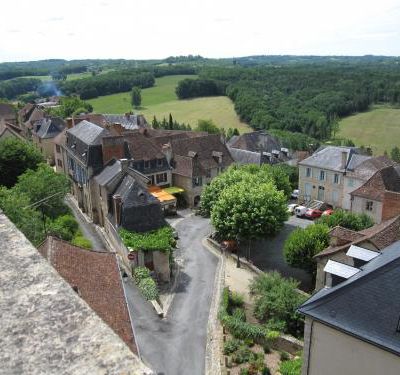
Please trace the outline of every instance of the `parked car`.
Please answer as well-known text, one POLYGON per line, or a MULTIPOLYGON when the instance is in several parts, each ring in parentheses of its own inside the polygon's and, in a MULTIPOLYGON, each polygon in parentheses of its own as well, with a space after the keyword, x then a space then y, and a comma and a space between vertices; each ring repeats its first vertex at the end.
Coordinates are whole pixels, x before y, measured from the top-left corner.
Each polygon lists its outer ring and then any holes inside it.
POLYGON ((303 217, 305 214, 307 210, 307 207, 299 205, 299 206, 296 207, 294 212, 297 217, 303 217))
POLYGON ((320 218, 323 212, 323 211, 316 209, 308 208, 306 211, 305 216, 310 219, 320 218))
POLYGON ((299 195, 299 189, 295 189, 291 194, 291 198, 294 199, 298 199, 299 195))
POLYGON ((334 209, 325 209, 327 210, 323 211, 322 216, 327 216, 332 215, 334 211, 332 210, 334 209))
POLYGON ((296 207, 298 207, 298 204, 289 204, 288 207, 288 211, 290 214, 294 214, 296 207))

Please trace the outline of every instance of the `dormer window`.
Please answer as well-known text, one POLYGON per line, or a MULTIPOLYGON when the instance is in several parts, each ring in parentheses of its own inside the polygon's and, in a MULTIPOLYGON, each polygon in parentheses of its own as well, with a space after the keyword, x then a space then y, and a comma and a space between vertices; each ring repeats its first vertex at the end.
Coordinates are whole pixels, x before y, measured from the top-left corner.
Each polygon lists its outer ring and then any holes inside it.
POLYGON ((163 159, 157 159, 157 166, 160 167, 163 165, 163 159))
POLYGON ((145 160, 144 163, 144 167, 145 169, 149 169, 150 167, 150 161, 149 160, 145 160))

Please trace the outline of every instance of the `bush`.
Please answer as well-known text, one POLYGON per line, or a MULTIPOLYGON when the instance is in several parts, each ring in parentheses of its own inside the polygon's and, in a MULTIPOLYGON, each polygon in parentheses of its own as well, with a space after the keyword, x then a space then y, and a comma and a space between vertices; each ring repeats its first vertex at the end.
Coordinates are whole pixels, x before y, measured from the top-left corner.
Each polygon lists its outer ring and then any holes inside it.
POLYGON ((329 227, 324 224, 314 224, 316 225, 311 225, 304 229, 300 228, 295 229, 288 237, 284 244, 284 256, 287 263, 291 266, 301 268, 310 273, 314 273, 316 269, 316 265, 313 259, 314 256, 329 246, 329 227))
POLYGON ((242 308, 234 308, 232 315, 232 317, 239 320, 244 322, 246 321, 246 317, 245 310, 242 308))
POLYGON ((336 226, 341 226, 350 230, 359 231, 370 227, 374 225, 373 220, 366 214, 358 214, 338 209, 331 214, 332 215, 323 216, 316 222, 327 225, 328 227, 332 228, 336 226))
POLYGON ((286 361, 290 359, 290 357, 288 353, 283 351, 281 352, 280 353, 280 360, 282 361, 286 361))
POLYGON ((232 361, 237 364, 241 364, 247 362, 251 359, 252 355, 253 354, 251 350, 245 346, 241 346, 235 353, 232 357, 232 361))
POLYGON ((84 236, 80 230, 79 229, 76 233, 74 238, 72 239, 71 244, 72 244, 76 246, 88 249, 92 249, 92 245, 90 241, 86 238, 84 236))
POLYGON ((48 229, 48 233, 55 236, 67 241, 71 241, 74 237, 79 227, 77 222, 75 218, 71 214, 67 214, 58 217, 53 221, 49 225, 48 229))
POLYGON ((133 276, 136 283, 137 285, 142 279, 149 278, 150 276, 150 270, 146 267, 138 266, 140 267, 137 267, 133 270, 132 275, 133 276))
POLYGON ((268 324, 268 321, 272 319, 275 324, 274 330, 277 326, 276 321, 285 322, 285 332, 292 334, 298 337, 302 334, 304 327, 304 318, 296 312, 298 306, 304 302, 305 297, 296 291, 299 282, 292 279, 285 279, 279 273, 275 272, 265 273, 260 275, 255 278, 250 285, 250 291, 255 297, 254 315, 259 320, 268 324))
POLYGON ((137 283, 139 289, 145 298, 150 301, 151 300, 157 300, 159 296, 157 285, 153 279, 149 277, 146 278, 142 279, 141 279, 138 284, 137 283))
POLYGON ((301 358, 297 358, 297 359, 285 361, 281 363, 279 370, 281 374, 282 375, 300 375, 301 373, 302 364, 302 360, 301 358))
POLYGON ((229 295, 229 300, 230 306, 235 307, 242 307, 244 304, 244 300, 243 295, 240 294, 235 292, 231 292, 229 295))
POLYGON ((224 344, 224 354, 227 355, 234 353, 239 347, 240 345, 240 341, 236 339, 229 339, 231 340, 227 340, 224 344))

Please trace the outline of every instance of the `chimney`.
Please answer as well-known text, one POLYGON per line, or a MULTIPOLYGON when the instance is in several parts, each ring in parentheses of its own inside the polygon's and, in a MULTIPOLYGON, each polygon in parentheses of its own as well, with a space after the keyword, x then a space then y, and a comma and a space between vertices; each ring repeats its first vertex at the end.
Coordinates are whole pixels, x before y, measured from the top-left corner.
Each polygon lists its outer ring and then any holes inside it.
POLYGON ((281 148, 281 152, 286 156, 288 156, 289 152, 290 151, 286 148, 281 148))
POLYGON ((126 119, 128 119, 129 121, 131 113, 129 112, 127 112, 123 115, 125 115, 126 119))
POLYGON ((130 161, 129 159, 123 158, 125 159, 120 159, 121 166, 121 170, 124 172, 128 169, 130 161))
POLYGON ((73 121, 73 119, 71 118, 67 118, 66 121, 66 125, 68 129, 70 129, 74 126, 73 121))
POLYGON ((346 169, 347 161, 347 153, 346 151, 342 151, 341 156, 341 169, 346 169))
POLYGON ((121 221, 121 212, 122 200, 120 195, 118 194, 117 194, 113 196, 113 203, 114 209, 113 209, 115 220, 115 226, 117 227, 120 225, 121 221))
POLYGON ((123 133, 124 129, 124 127, 120 124, 122 123, 114 123, 112 127, 112 129, 117 135, 121 135, 123 133))
POLYGON ((171 143, 167 143, 162 145, 162 152, 165 156, 167 160, 167 161, 169 165, 172 158, 172 148, 170 144, 171 143))

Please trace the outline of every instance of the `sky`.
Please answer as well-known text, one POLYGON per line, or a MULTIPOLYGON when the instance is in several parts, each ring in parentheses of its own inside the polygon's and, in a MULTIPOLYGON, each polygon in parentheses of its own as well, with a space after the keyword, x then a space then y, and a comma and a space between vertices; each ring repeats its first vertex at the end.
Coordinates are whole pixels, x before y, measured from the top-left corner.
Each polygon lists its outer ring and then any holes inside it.
POLYGON ((192 54, 207 57, 228 57, 254 55, 362 55, 366 54, 400 56, 400 0, 191 0, 26 0, 2 1, 2 13, 0 25, 0 61, 23 61, 53 58, 74 59, 101 58, 149 59, 192 54))

